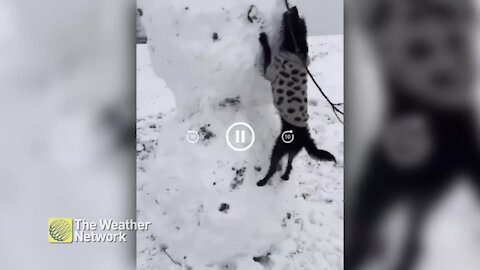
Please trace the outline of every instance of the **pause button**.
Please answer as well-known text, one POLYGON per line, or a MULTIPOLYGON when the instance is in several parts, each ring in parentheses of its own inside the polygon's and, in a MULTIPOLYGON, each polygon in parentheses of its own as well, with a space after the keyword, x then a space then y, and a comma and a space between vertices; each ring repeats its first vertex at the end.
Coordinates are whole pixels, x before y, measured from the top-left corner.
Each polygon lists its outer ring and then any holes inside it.
POLYGON ((236 130, 235 133, 235 143, 245 143, 246 141, 246 131, 244 130, 236 130))
POLYGON ((236 151, 245 151, 249 149, 249 148, 253 146, 255 140, 255 136, 253 128, 249 124, 242 122, 238 122, 231 125, 228 129, 226 133, 226 141, 230 148, 236 151))

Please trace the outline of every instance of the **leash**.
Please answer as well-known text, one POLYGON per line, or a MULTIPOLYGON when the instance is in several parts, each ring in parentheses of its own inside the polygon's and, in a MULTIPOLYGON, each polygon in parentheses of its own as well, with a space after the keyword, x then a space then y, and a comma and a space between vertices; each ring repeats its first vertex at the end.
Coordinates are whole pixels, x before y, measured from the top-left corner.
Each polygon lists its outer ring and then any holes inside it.
MULTIPOLYGON (((339 115, 339 114, 344 115, 344 112, 340 110, 337 106, 342 104, 343 103, 335 104, 333 103, 323 91, 313 76, 308 68, 308 66, 304 63, 305 69, 306 67, 307 72, 319 91, 322 95, 325 98, 332 108, 334 114, 338 120, 341 124, 344 124, 339 115)), ((300 52, 297 42, 293 33, 293 30, 290 19, 288 22, 289 30, 291 36, 294 44, 295 50, 297 54, 300 52)), ((288 0, 285 0, 285 4, 288 11, 291 9, 289 5, 288 0)))

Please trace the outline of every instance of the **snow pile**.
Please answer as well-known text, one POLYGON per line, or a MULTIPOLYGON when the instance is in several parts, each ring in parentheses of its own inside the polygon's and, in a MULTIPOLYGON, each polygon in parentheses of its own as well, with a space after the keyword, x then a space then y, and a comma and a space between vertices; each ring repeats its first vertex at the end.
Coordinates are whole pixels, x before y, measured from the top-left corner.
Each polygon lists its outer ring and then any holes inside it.
POLYGON ((139 1, 139 6, 143 11, 143 24, 147 33, 153 67, 156 74, 165 80, 169 87, 174 90, 177 105, 182 112, 189 113, 201 106, 208 106, 212 99, 216 101, 242 93, 244 97, 243 103, 254 102, 271 102, 267 94, 257 87, 266 84, 253 67, 256 63, 259 55, 258 36, 262 23, 259 19, 251 23, 248 18, 251 5, 256 7, 250 12, 251 17, 260 16, 264 24, 264 30, 272 36, 277 36, 281 14, 286 9, 282 0, 233 1, 213 0, 206 1, 183 0, 169 1, 139 1))
MULTIPOLYGON (((277 175, 272 178, 272 185, 260 189, 255 184, 266 172, 274 139, 278 136, 280 121, 273 107, 269 83, 261 77, 258 66, 260 54, 258 39, 261 22, 247 20, 250 5, 254 4, 264 23, 264 29, 276 40, 281 14, 285 9, 282 1, 231 1, 212 0, 207 3, 196 1, 139 1, 139 7, 143 12, 142 20, 148 37, 148 57, 145 45, 138 45, 137 64, 137 175, 137 199, 138 219, 153 222, 151 231, 138 233, 138 265, 140 269, 297 269, 304 264, 309 269, 341 269, 343 201, 342 194, 343 169, 321 164, 311 160, 302 152, 294 164, 291 181, 282 183, 277 175), (255 131, 256 141, 252 148, 244 152, 236 152, 229 148, 225 140, 225 132, 231 124, 241 121, 249 123, 255 131), (195 144, 188 143, 185 139, 188 129, 200 132, 201 140, 195 144)), ((312 132, 320 147, 331 151, 338 159, 343 160, 343 131, 324 102, 312 97, 312 132)), ((342 102, 342 39, 337 38, 329 50, 332 55, 325 51, 325 43, 317 43, 316 62, 328 58, 339 66, 322 66, 316 74, 330 73, 333 78, 329 91, 335 91, 335 101, 342 102)), ((319 98, 319 93, 313 92, 310 96, 319 98)))

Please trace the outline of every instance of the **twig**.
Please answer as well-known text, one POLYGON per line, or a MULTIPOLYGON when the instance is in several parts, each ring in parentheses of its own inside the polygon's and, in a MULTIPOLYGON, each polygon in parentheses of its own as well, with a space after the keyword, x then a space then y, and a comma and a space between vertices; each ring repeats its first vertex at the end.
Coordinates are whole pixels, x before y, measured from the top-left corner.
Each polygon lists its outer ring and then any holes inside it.
POLYGON ((337 108, 338 105, 339 107, 339 104, 344 104, 342 103, 333 104, 330 100, 322 90, 321 88, 316 81, 311 73, 308 68, 306 68, 309 75, 314 83, 317 87, 324 98, 325 98, 332 108, 333 111, 336 117, 339 121, 339 122, 343 124, 345 122, 343 122, 338 114, 344 115, 344 112, 337 108))
POLYGON ((173 263, 179 266, 182 266, 182 264, 172 258, 166 250, 168 248, 164 247, 161 247, 162 252, 169 258, 172 262, 173 263))

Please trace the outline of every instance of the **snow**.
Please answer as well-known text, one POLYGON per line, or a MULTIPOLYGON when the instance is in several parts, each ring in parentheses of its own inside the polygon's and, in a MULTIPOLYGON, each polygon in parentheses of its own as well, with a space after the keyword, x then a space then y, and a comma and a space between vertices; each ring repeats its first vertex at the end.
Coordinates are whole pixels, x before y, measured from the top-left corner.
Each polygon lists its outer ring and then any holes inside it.
MULTIPOLYGON (((240 95, 240 104, 226 102, 224 107, 213 101, 217 96, 206 97, 200 102, 206 105, 185 117, 175 103, 175 94, 162 79, 154 74, 147 45, 137 45, 137 202, 138 220, 153 222, 151 231, 137 233, 137 263, 139 269, 287 269, 343 269, 343 168, 320 163, 312 160, 303 151, 295 161, 291 181, 282 182, 277 174, 272 180, 272 185, 259 189, 255 184, 264 174, 268 164, 273 140, 278 134, 279 120, 274 111, 272 101, 261 105, 243 104, 244 96, 251 93, 234 93, 233 97, 240 95), (235 152, 228 148, 224 140, 224 134, 229 124, 244 119, 253 126, 258 137, 254 147, 244 153, 235 152), (194 145, 187 143, 184 139, 188 129, 200 130, 204 126, 214 136, 208 139, 203 135, 200 142, 194 145), (264 256, 270 254, 263 264, 254 261, 253 257, 264 256), (228 204, 229 210, 219 211, 221 204, 228 204), (261 167, 260 173, 254 167, 261 167)), ((310 37, 312 63, 311 71, 334 102, 341 102, 343 98, 343 36, 310 37)), ((343 164, 343 127, 334 117, 330 109, 311 82, 309 82, 310 110, 310 129, 320 148, 329 149, 343 164)), ((262 87, 255 90, 269 93, 268 84, 262 87)), ((184 73, 175 80, 186 80, 184 73)), ((223 84, 229 84, 228 80, 223 79, 223 84)))
POLYGON ((255 4, 265 23, 265 31, 271 34, 272 38, 277 37, 273 34, 278 32, 280 18, 284 8, 280 1, 275 0, 251 1, 232 1, 212 0, 206 4, 202 2, 189 0, 181 1, 139 1, 138 5, 144 12, 142 21, 147 34, 151 57, 153 69, 158 76, 164 79, 170 89, 175 89, 176 104, 182 114, 186 115, 191 114, 193 109, 204 106, 208 107, 211 102, 218 102, 240 92, 245 94, 242 104, 257 103, 270 103, 268 92, 258 91, 258 87, 267 85, 256 70, 252 68, 259 60, 258 35, 261 24, 248 22, 247 16, 251 3, 255 4), (177 79, 183 77, 188 74, 188 79, 177 79), (206 101, 205 96, 215 100, 206 101), (228 88, 224 87, 227 80, 228 88))
MULTIPOLYGON (((267 169, 274 140, 279 135, 280 119, 274 108, 269 84, 259 73, 260 47, 258 43, 259 23, 251 23, 246 19, 250 3, 255 4, 274 45, 278 37, 279 19, 284 7, 277 1, 209 1, 219 3, 210 5, 185 0, 181 1, 140 1, 139 6, 144 12, 142 19, 148 38, 148 45, 137 45, 137 220, 153 222, 151 230, 137 233, 137 264, 140 269, 343 269, 343 166, 322 163, 312 160, 303 151, 295 160, 290 182, 281 181, 278 174, 272 178, 272 184, 262 188, 256 187, 256 182, 263 177, 267 169), (229 148, 225 140, 225 132, 234 122, 247 122, 255 131, 256 142, 248 151, 236 152, 229 148), (189 129, 200 133, 200 141, 195 144, 188 143, 185 138, 189 129)), ((312 65, 311 71, 334 102, 343 102, 343 36, 329 36, 325 37, 310 37, 312 65)), ((331 110, 313 84, 309 82, 311 130, 318 147, 331 151, 343 165, 343 127, 335 118, 331 110)))

